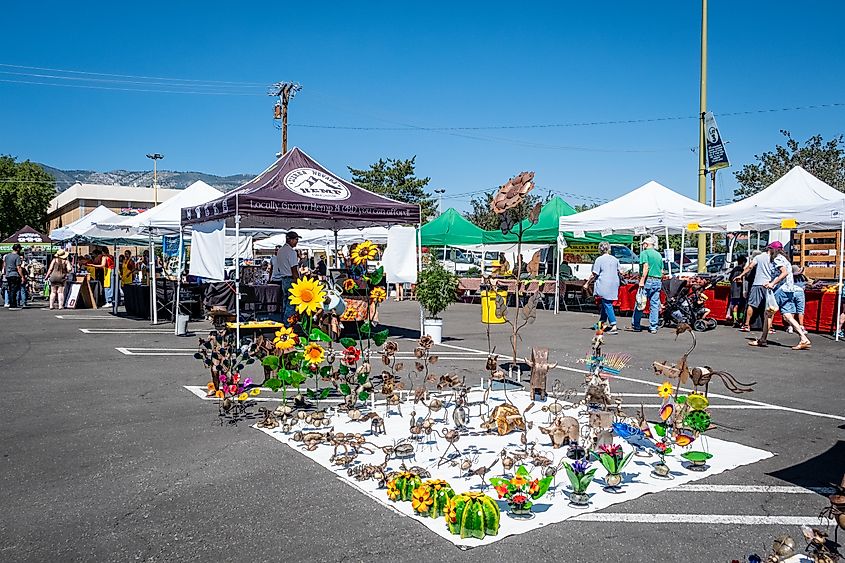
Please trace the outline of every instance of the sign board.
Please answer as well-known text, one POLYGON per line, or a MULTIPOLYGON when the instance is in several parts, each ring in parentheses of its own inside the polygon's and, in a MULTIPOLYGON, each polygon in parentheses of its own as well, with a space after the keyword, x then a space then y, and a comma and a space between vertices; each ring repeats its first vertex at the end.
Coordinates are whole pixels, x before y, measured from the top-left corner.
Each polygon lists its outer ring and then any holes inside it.
POLYGON ((669 262, 673 262, 675 257, 675 252, 673 248, 665 248, 664 251, 664 255, 665 259, 669 262))
POLYGON ((585 231, 581 230, 575 230, 577 231, 573 231, 573 237, 576 238, 584 238, 587 236, 586 235, 585 231))
POLYGON ((707 162, 709 171, 716 170, 727 167, 730 165, 720 133, 717 126, 715 118, 712 112, 705 112, 704 119, 705 137, 707 162))
POLYGON ((610 236, 613 234, 613 230, 611 229, 605 229, 600 232, 601 236, 605 237, 610 236))
POLYGON ((634 234, 638 236, 647 235, 648 233, 648 229, 644 227, 635 227, 634 230, 634 234))
POLYGON ((691 232, 695 232, 699 230, 701 226, 697 223, 689 223, 687 226, 687 230, 691 232))
POLYGON ((82 285, 81 283, 73 283, 70 287, 70 292, 68 298, 67 296, 66 308, 71 309, 76 309, 77 303, 82 285))
POLYGON ((796 219, 789 218, 791 219, 785 219, 781 220, 781 229, 793 229, 797 228, 797 223, 796 219))

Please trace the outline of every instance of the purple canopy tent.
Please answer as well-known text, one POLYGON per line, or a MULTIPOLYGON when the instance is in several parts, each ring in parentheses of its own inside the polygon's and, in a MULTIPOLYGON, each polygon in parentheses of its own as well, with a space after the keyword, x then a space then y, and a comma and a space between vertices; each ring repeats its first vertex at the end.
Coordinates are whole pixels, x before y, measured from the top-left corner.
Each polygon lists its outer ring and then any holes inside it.
MULTIPOLYGON (((223 220, 227 226, 234 227, 236 239, 240 237, 240 229, 274 229, 317 228, 330 229, 336 232, 341 229, 404 224, 421 224, 420 206, 396 201, 361 188, 339 177, 315 161, 298 147, 294 147, 254 179, 219 198, 199 206, 182 209, 182 227, 223 220)), ((235 280, 237 293, 236 310, 239 337, 239 257, 236 256, 235 280)))

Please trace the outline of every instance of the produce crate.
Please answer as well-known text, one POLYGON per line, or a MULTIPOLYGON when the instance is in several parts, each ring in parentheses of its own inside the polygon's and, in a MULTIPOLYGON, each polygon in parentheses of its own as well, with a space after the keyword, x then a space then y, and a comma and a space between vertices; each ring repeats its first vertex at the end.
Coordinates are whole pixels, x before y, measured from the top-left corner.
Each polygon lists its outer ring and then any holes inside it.
POLYGON ((840 263, 838 253, 840 246, 840 231, 817 231, 815 232, 793 232, 792 239, 792 262, 804 268, 805 275, 812 279, 831 280, 838 279, 840 263))

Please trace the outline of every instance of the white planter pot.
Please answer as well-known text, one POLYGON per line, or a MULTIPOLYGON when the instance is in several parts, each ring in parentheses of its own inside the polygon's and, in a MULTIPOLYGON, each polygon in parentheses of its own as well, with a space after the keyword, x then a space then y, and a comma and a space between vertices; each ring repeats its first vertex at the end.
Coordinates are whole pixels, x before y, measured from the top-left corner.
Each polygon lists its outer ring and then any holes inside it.
POLYGON ((435 344, 440 344, 442 340, 442 319, 424 318, 424 334, 431 337, 435 344))

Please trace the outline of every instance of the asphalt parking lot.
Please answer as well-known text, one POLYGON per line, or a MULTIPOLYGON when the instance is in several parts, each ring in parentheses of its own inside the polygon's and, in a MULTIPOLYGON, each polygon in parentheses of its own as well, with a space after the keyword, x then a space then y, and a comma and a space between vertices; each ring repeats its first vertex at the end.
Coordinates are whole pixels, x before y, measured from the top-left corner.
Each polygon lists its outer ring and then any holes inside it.
MULTIPOLYGON (((813 521, 827 502, 822 493, 845 472, 845 395, 842 382, 845 344, 816 334, 811 351, 791 351, 798 338, 781 332, 771 337, 768 350, 747 347, 744 335, 725 327, 700 335, 691 363, 731 372, 738 380, 758 382, 753 393, 734 397, 717 382, 710 387, 716 436, 771 451, 775 457, 701 480, 696 486, 649 495, 592 514, 499 541, 491 546, 462 552, 410 520, 383 508, 296 452, 244 424, 220 425, 214 402, 201 400, 183 386, 204 386, 208 376, 192 355, 197 340, 172 335, 172 325, 151 327, 148 322, 118 318, 101 311, 28 311, 1 310, 4 405, 0 483, 0 558, 9 561, 243 560, 344 561, 466 561, 515 560, 717 562, 767 552, 774 536, 785 533, 800 537, 799 523, 813 521)), ((687 346, 686 336, 664 331, 654 335, 623 332, 606 338, 605 350, 630 353, 630 364, 612 385, 629 409, 643 404, 648 417, 656 418, 656 379, 650 364, 655 360, 676 360, 687 346)), ((537 322, 522 329, 521 355, 531 346, 549 346, 551 360, 561 364, 550 377, 571 388, 581 383, 580 360, 588 351, 594 314, 538 312, 537 322)), ((439 372, 453 372, 473 383, 483 373, 488 341, 478 306, 460 304, 446 311, 439 372)), ((399 335, 410 339, 418 328, 416 303, 384 303, 381 321, 399 335)), ((500 325, 491 329, 491 340, 499 353, 509 349, 507 329, 500 325)), ((209 327, 199 322, 191 327, 198 332, 209 327)), ((413 344, 402 340, 399 348, 410 350, 413 344)))

